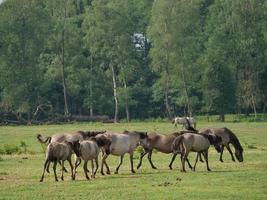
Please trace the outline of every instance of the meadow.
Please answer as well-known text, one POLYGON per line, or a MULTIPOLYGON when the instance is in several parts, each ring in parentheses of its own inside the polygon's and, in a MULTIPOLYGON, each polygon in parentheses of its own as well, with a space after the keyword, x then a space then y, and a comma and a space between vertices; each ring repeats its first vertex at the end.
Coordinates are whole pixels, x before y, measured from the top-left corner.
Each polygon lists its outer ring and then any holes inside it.
MULTIPOLYGON (((59 125, 13 126, 0 126, 0 199, 120 199, 205 199, 267 199, 267 122, 249 122, 231 123, 207 122, 201 121, 198 125, 198 129, 209 127, 228 127, 237 135, 244 149, 244 162, 242 163, 231 161, 229 153, 225 150, 224 153, 224 163, 219 162, 219 154, 215 152, 214 147, 210 148, 210 155, 209 157, 211 172, 207 172, 204 163, 198 163, 196 173, 187 169, 187 173, 180 173, 181 164, 179 158, 175 161, 173 170, 169 170, 168 165, 172 155, 163 154, 158 152, 154 153, 152 159, 154 164, 159 168, 155 170, 151 168, 146 157, 144 158, 142 168, 136 171, 136 174, 130 174, 130 168, 129 155, 125 156, 124 161, 118 175, 113 174, 115 167, 119 161, 119 157, 111 156, 107 160, 112 171, 112 175, 101 176, 99 171, 95 180, 86 181, 81 165, 78 169, 76 180, 72 181, 69 173, 65 174, 65 181, 55 182, 53 174, 51 169, 50 174, 45 174, 45 178, 43 183, 39 182, 43 168, 45 155, 44 150, 46 148, 36 141, 36 135, 40 133, 47 136, 56 133, 72 132, 79 130, 106 130, 113 131, 134 130, 163 133, 167 134, 176 131, 172 124, 168 122, 138 122, 113 124, 91 123, 79 123, 59 125)), ((139 157, 139 153, 135 151, 134 162, 135 167, 138 163, 139 157)), ((194 162, 195 154, 190 152, 190 162, 194 162)), ((60 175, 58 166, 58 176, 60 175)), ((68 163, 66 166, 69 169, 68 163)))

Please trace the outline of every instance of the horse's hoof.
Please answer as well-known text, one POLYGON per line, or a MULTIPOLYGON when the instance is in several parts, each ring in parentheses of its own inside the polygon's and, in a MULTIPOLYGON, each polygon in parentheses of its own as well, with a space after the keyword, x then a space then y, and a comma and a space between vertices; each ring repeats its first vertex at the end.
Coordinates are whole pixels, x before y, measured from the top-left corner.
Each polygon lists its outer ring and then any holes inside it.
POLYGON ((43 179, 41 179, 40 182, 43 182, 43 179))
POLYGON ((58 179, 55 179, 56 182, 58 182, 58 179))
POLYGON ((118 171, 115 171, 114 174, 118 174, 118 171))
POLYGON ((137 173, 133 170, 130 172, 135 173, 137 173))
POLYGON ((61 180, 64 181, 64 179, 65 178, 61 177, 61 180))
POLYGON ((181 172, 186 173, 186 170, 180 170, 181 172))
POLYGON ((224 162, 221 158, 220 161, 220 162, 224 162))
POLYGON ((111 174, 110 171, 107 171, 106 174, 110 175, 111 174))
POLYGON ((209 171, 211 171, 211 169, 206 169, 209 171))
POLYGON ((105 175, 105 173, 101 172, 101 175, 105 175))
POLYGON ((203 163, 205 161, 201 160, 199 161, 203 163))
POLYGON ((151 168, 156 169, 158 168, 154 166, 151 168))
POLYGON ((235 162, 235 159, 232 159, 233 162, 235 162))
POLYGON ((170 165, 169 168, 171 171, 173 169, 170 165))

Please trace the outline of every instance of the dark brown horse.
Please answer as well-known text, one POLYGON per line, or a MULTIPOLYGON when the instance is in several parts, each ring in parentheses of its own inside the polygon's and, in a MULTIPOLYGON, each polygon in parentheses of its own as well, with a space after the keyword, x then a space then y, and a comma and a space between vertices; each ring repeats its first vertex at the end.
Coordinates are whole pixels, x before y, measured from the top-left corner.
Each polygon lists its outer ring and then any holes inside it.
MULTIPOLYGON (((148 154, 148 159, 150 164, 153 169, 157 169, 153 163, 152 160, 152 155, 153 149, 155 149, 160 152, 168 154, 173 153, 172 148, 172 144, 176 137, 188 131, 180 131, 182 132, 177 132, 170 134, 167 135, 155 133, 149 133, 147 138, 141 141, 140 144, 144 149, 145 151, 140 154, 140 160, 138 165, 137 168, 138 169, 140 168, 142 164, 142 160, 145 155, 148 154)), ((178 153, 174 154, 173 155, 171 161, 169 165, 169 168, 172 169, 172 165, 178 153)), ((189 166, 192 170, 192 167, 188 160, 187 161, 189 166)))
POLYGON ((222 138, 221 149, 220 157, 220 161, 223 162, 222 156, 223 154, 224 147, 226 147, 230 154, 233 162, 234 161, 235 161, 232 150, 231 149, 229 144, 231 144, 234 146, 235 150, 235 155, 239 162, 243 162, 243 149, 237 137, 230 129, 226 128, 210 128, 202 131, 200 132, 205 133, 212 133, 222 138))

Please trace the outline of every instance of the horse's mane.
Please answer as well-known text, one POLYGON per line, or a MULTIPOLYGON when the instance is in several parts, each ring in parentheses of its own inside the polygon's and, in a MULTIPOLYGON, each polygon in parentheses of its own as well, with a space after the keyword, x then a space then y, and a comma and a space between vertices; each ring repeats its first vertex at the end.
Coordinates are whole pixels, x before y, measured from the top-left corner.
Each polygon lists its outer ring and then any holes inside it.
POLYGON ((229 135, 231 143, 233 144, 236 149, 238 149, 243 150, 243 149, 238 139, 234 133, 229 129, 225 127, 224 129, 229 135))

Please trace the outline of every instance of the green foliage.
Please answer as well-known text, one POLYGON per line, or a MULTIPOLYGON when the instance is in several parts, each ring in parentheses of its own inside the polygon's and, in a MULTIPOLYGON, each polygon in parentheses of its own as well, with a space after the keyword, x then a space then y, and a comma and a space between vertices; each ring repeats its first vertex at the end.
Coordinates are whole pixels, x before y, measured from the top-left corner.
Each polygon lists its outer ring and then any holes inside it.
POLYGON ((191 1, 175 0, 69 0, 6 0, 0 4, 0 121, 15 120, 22 122, 40 120, 51 120, 57 116, 68 113, 76 115, 114 115, 114 88, 113 75, 116 83, 120 118, 131 118, 136 119, 173 117, 175 115, 208 115, 219 114, 222 120, 227 113, 248 114, 254 112, 253 121, 262 120, 258 115, 266 112, 267 92, 266 80, 267 70, 266 60, 267 32, 266 0, 197 0, 191 1), (43 106, 50 109, 41 109, 43 106))

